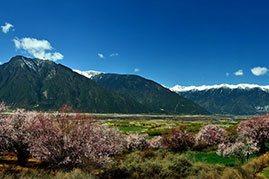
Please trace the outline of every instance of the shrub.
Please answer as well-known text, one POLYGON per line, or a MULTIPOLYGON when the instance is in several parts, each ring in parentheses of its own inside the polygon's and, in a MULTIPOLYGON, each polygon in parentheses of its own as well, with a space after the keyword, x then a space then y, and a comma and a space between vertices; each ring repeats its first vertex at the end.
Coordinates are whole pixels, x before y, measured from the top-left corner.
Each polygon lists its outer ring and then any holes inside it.
POLYGON ((154 155, 148 156, 150 157, 145 157, 144 151, 136 151, 124 157, 124 159, 122 160, 115 161, 111 167, 107 172, 107 175, 112 178, 182 178, 188 176, 192 169, 192 163, 185 157, 177 154, 167 153, 163 154, 158 151, 154 152, 154 155))
POLYGON ((245 164, 241 166, 237 166, 236 169, 228 168, 226 168, 223 174, 222 179, 227 179, 227 178, 231 179, 235 178, 242 179, 263 178, 259 176, 259 175, 262 170, 269 165, 269 154, 265 154, 261 156, 260 157, 249 160, 248 163, 245 164))
POLYGON ((153 149, 160 149, 162 145, 162 137, 160 136, 159 136, 152 138, 152 139, 147 141, 149 145, 150 148, 153 149))
POLYGON ((181 152, 190 149, 194 144, 194 137, 188 133, 184 131, 173 128, 172 127, 170 134, 171 132, 170 136, 165 136, 162 138, 162 142, 165 148, 169 149, 175 152, 181 152))
POLYGON ((8 110, 10 108, 3 102, 1 102, 0 105, 0 112, 4 112, 8 110))
POLYGON ((261 153, 265 153, 268 149, 265 144, 269 142, 269 114, 268 114, 264 116, 262 116, 256 115, 246 121, 240 123, 237 130, 240 136, 247 139, 247 140, 254 141, 260 147, 260 151, 261 153))
POLYGON ((135 134, 130 134, 126 137, 126 141, 125 145, 126 149, 128 149, 130 151, 137 150, 141 150, 145 149, 149 147, 149 145, 146 139, 148 136, 147 134, 143 134, 133 133, 135 134))
POLYGON ((203 150, 203 153, 206 148, 207 150, 208 144, 206 142, 202 141, 198 142, 196 142, 193 147, 193 150, 196 151, 202 152, 203 150))
POLYGON ((196 179, 205 178, 219 178, 223 171, 224 167, 220 165, 216 165, 201 163, 193 163, 188 157, 183 154, 173 153, 164 150, 154 151, 150 151, 154 154, 149 155, 147 150, 145 151, 136 151, 126 155, 124 158, 116 159, 115 157, 114 162, 111 166, 106 172, 104 178, 198 178, 196 179))
POLYGON ((201 128, 199 132, 196 136, 195 139, 197 142, 201 142, 202 141, 209 145, 215 145, 223 142, 227 136, 227 134, 226 130, 225 130, 220 127, 216 125, 209 124, 201 128))

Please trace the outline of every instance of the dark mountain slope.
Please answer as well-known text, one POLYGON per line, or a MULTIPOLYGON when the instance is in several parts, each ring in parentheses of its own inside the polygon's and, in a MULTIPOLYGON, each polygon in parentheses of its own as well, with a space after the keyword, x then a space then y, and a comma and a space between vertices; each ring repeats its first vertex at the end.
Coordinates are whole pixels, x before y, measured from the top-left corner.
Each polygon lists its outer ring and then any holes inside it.
POLYGON ((135 75, 130 75, 108 74, 100 74, 91 78, 105 88, 126 96, 128 96, 136 100, 141 104, 148 107, 152 113, 159 113, 180 114, 208 114, 208 112, 204 109, 190 100, 187 99, 175 93, 155 82, 135 75))
POLYGON ((108 113, 112 112, 123 113, 141 113, 148 112, 143 105, 132 99, 109 91, 100 86, 93 81, 72 71, 72 70, 60 64, 57 64, 51 61, 26 58, 21 56, 17 56, 9 60, 11 61, 0 66, 0 100, 12 104, 16 107, 32 108, 49 110, 59 109, 62 105, 67 104, 77 110, 87 112, 103 112, 108 113))

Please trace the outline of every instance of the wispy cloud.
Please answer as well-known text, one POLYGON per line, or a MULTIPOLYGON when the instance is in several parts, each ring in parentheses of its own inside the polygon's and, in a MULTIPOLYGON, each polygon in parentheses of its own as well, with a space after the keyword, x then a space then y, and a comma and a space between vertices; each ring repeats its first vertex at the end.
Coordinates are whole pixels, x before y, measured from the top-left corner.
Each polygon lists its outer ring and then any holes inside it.
POLYGON ((6 22, 5 25, 1 26, 2 30, 2 32, 6 34, 7 33, 11 30, 10 29, 14 27, 12 24, 6 22))
POLYGON ((258 76, 265 75, 268 71, 269 70, 265 67, 255 67, 251 69, 252 74, 256 76, 258 76))
POLYGON ((102 54, 100 53, 96 54, 100 57, 98 58, 105 59, 105 56, 102 54))
POLYGON ((229 76, 231 74, 228 72, 226 72, 226 76, 229 76))
POLYGON ((242 76, 244 74, 242 69, 240 69, 233 74, 237 76, 242 76))
POLYGON ((119 53, 113 53, 108 56, 112 57, 119 56, 119 53))
POLYGON ((141 70, 139 68, 135 68, 134 71, 135 72, 139 72, 141 70))
POLYGON ((15 45, 16 48, 19 49, 23 50, 32 55, 36 58, 43 59, 47 59, 52 60, 54 61, 63 59, 64 56, 61 53, 57 52, 50 52, 54 50, 50 43, 46 40, 40 40, 33 38, 24 38, 20 39, 18 38, 14 38, 13 41, 15 45))

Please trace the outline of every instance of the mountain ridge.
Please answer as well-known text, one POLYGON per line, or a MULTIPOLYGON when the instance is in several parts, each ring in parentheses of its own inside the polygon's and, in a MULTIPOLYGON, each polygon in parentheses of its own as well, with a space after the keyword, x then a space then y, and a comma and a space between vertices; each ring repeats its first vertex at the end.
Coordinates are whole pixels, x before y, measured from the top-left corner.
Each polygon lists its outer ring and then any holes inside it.
POLYGON ((156 113, 184 114, 210 114, 206 110, 201 107, 193 102, 173 92, 154 81, 147 79, 137 75, 132 75, 109 73, 102 73, 91 78, 100 85, 105 88, 118 93, 122 95, 126 95, 136 100, 141 104, 149 107, 151 111, 153 111, 156 113))
MULTIPOLYGON (((12 105, 14 107, 22 107, 27 109, 46 110, 58 110, 64 105, 72 106, 74 110, 81 112, 117 113, 147 113, 156 114, 160 113, 175 114, 208 114, 208 112, 193 102, 184 98, 151 80, 147 80, 141 77, 132 75, 126 75, 129 79, 133 78, 132 83, 120 81, 116 86, 121 87, 123 83, 128 87, 132 86, 131 89, 135 89, 135 94, 141 95, 139 99, 130 92, 125 93, 107 88, 102 84, 97 80, 97 76, 108 77, 100 72, 92 71, 82 72, 77 70, 73 70, 61 64, 57 64, 53 61, 34 58, 28 58, 21 56, 15 56, 8 62, 0 65, 0 100, 12 105), (140 101, 148 101, 146 103, 140 101), (155 99, 161 99, 159 101, 155 99)), ((111 77, 109 84, 112 84, 117 81, 111 77)), ((115 75, 118 77, 121 75, 115 75)))
POLYGON ((142 105, 133 100, 105 89, 91 80, 74 72, 69 68, 60 64, 56 64, 54 61, 27 58, 22 56, 15 56, 8 62, 0 66, 0 100, 11 104, 15 107, 22 107, 32 109, 49 110, 57 110, 65 104, 71 106, 76 110, 84 112, 100 112, 109 113, 113 112, 124 113, 140 113, 147 112, 142 105))
POLYGON ((202 86, 195 87, 195 86, 184 87, 180 86, 176 86, 170 89, 187 98, 192 100, 206 109, 213 114, 222 114, 243 115, 247 115, 264 114, 269 112, 269 93, 268 86, 257 85, 253 84, 240 84, 236 85, 220 84, 222 85, 202 86))
POLYGON ((228 84, 211 85, 193 86, 184 86, 176 85, 173 87, 168 88, 172 91, 178 92, 195 91, 200 91, 214 89, 224 88, 235 89, 242 89, 246 90, 248 89, 259 88, 264 91, 269 92, 269 85, 261 85, 253 84, 241 83, 236 85, 228 84))

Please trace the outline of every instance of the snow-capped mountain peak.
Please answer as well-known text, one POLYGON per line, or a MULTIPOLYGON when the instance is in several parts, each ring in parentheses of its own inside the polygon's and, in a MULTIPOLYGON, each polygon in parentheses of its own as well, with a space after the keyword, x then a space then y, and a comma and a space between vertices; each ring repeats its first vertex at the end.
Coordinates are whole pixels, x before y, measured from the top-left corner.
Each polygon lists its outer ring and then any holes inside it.
POLYGON ((177 92, 197 91, 203 91, 213 89, 227 88, 232 89, 239 89, 248 90, 256 88, 258 88, 264 91, 269 92, 269 85, 263 86, 262 86, 255 84, 239 84, 235 85, 225 84, 221 84, 219 85, 211 85, 193 86, 185 86, 175 85, 174 87, 168 88, 172 91, 177 92))
POLYGON ((74 69, 73 71, 90 79, 91 79, 95 76, 101 74, 103 73, 101 72, 91 70, 89 71, 84 71, 76 70, 74 69))

